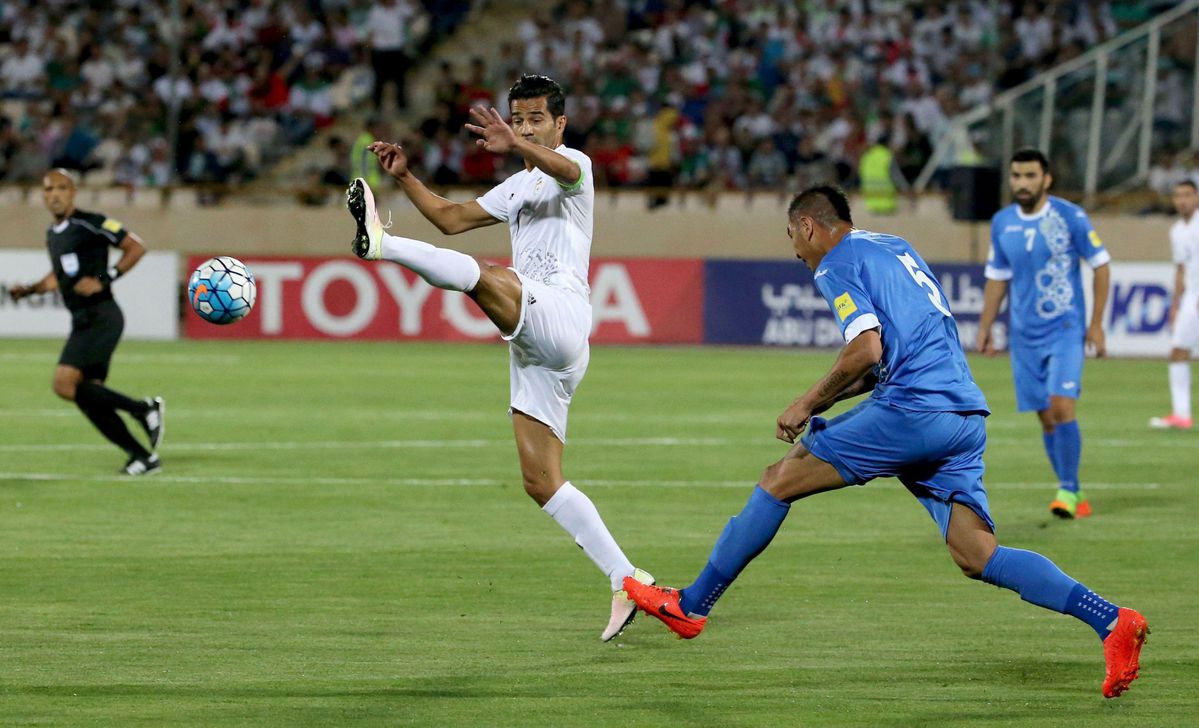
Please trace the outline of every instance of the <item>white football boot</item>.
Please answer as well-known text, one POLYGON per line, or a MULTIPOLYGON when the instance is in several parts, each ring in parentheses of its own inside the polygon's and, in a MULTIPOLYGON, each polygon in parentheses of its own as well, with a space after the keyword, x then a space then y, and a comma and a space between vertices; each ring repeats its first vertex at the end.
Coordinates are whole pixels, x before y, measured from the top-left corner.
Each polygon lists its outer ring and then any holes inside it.
POLYGON ((348 209, 357 224, 357 230, 351 248, 357 257, 367 260, 379 260, 381 256, 381 242, 385 228, 378 216, 373 193, 371 189, 363 178, 355 178, 346 191, 348 209))
MULTIPOLYGON (((629 599, 625 590, 621 589, 613 593, 610 620, 607 626, 601 635, 601 640, 606 643, 622 633, 624 629, 634 621, 637 609, 635 603, 629 599)), ((639 568, 634 571, 633 578, 642 583, 652 585, 656 583, 651 574, 639 568)))

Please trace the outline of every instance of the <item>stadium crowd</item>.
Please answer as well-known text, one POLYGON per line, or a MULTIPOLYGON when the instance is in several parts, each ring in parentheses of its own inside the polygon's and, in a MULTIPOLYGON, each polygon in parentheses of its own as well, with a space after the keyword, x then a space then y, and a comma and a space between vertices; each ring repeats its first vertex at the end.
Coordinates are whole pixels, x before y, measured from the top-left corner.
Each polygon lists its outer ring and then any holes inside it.
POLYGON ((496 178, 495 163, 478 153, 459 127, 472 103, 493 103, 505 109, 504 89, 519 72, 539 72, 563 81, 569 91, 567 144, 587 151, 595 163, 597 179, 606 185, 718 189, 797 188, 822 180, 856 185, 860 160, 867 149, 880 142, 892 152, 899 184, 915 179, 953 115, 1072 57, 1173 3, 1117 3, 1076 0, 925 2, 905 0, 822 0, 800 3, 765 0, 563 0, 527 18, 520 28, 519 42, 505 43, 492 64, 474 58, 466 68, 440 68, 436 111, 421 123, 407 145, 424 153, 417 166, 438 183, 487 183, 496 178))
MULTIPOLYGON (((15 0, 0 6, 0 181, 35 181, 47 166, 65 166, 130 187, 166 185, 171 181, 228 183, 249 179, 344 114, 360 118, 369 100, 385 127, 403 134, 415 168, 436 184, 487 185, 501 177, 511 163, 478 150, 462 126, 473 103, 506 108, 505 89, 522 72, 544 73, 562 81, 569 93, 567 143, 591 155, 600 185, 714 190, 799 187, 822 180, 857 185, 863 156, 873 146, 887 149, 898 185, 916 178, 952 115, 1086 50, 1174 1, 966 0, 951 3, 910 0, 566 0, 538 5, 489 63, 477 58, 425 70, 435 76, 435 108, 425 117, 406 107, 406 74, 437 39, 453 32, 473 3, 466 0, 182 0, 179 63, 172 64, 169 0, 111 0, 100 2, 15 0), (381 105, 388 85, 398 108, 381 105)), ((345 178, 348 142, 339 138, 322 141, 335 156, 321 178, 332 183, 345 178)))
POLYGON ((0 181, 36 181, 48 166, 63 166, 131 187, 165 185, 174 181, 227 183, 251 178, 340 115, 372 98, 378 107, 386 84, 395 84, 394 99, 404 109, 404 75, 409 62, 459 23, 471 5, 465 0, 308 0, 181 0, 178 33, 171 19, 169 0, 114 0, 99 2, 17 0, 0 4, 0 181), (172 58, 171 39, 178 36, 179 58, 172 58), (175 170, 171 170, 171 140, 175 142, 175 170))

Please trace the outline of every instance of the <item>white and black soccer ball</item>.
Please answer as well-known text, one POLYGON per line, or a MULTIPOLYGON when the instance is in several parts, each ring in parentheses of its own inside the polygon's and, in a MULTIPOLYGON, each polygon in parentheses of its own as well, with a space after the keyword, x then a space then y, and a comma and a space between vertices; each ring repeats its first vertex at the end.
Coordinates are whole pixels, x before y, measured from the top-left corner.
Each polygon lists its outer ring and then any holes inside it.
POLYGON ((188 299, 194 311, 202 318, 211 323, 225 325, 238 321, 249 313, 256 299, 256 284, 252 273, 240 260, 227 256, 217 256, 202 263, 191 275, 188 285, 188 299))

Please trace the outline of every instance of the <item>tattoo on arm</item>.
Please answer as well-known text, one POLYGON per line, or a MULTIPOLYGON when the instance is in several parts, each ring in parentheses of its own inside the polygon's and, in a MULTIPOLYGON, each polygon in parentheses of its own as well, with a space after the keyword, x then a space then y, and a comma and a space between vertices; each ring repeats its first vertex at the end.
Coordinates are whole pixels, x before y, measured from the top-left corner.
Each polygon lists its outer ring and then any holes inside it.
POLYGON ((833 399, 843 391, 849 382, 849 374, 839 369, 835 369, 829 373, 821 384, 818 395, 824 402, 833 399))

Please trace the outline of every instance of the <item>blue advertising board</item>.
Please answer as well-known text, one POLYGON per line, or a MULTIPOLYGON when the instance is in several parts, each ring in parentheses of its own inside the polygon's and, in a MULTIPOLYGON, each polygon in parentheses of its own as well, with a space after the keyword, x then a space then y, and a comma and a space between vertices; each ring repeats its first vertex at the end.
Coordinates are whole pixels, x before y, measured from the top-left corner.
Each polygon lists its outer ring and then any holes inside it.
MULTIPOLYGON (((811 271, 800 261, 763 261, 709 260, 705 262, 704 339, 706 343, 798 347, 840 347, 843 341, 830 309, 815 287, 811 271)), ((968 350, 973 349, 983 302, 984 279, 982 266, 973 264, 930 264, 945 292, 959 329, 961 340, 968 350)), ((994 330, 995 346, 1005 349, 1007 342, 1006 303, 994 330)))

